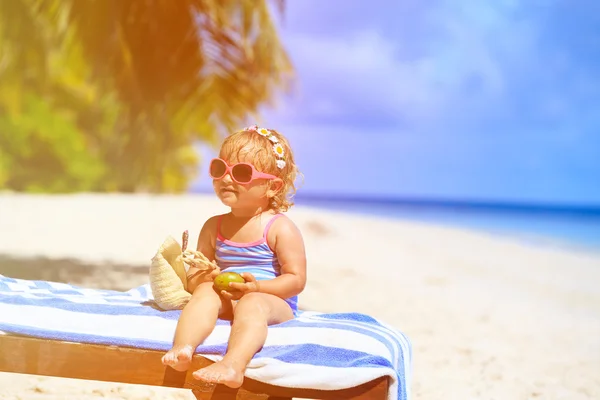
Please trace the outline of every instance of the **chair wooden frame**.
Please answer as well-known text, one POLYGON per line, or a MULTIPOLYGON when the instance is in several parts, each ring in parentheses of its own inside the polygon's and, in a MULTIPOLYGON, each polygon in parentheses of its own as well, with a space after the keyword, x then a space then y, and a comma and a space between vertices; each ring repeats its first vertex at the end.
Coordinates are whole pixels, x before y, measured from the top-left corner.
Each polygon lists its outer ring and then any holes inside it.
POLYGON ((192 366, 188 372, 178 372, 169 367, 164 367, 160 361, 163 353, 158 351, 124 347, 86 344, 6 334, 0 334, 0 372, 6 372, 91 380, 191 389, 197 399, 210 400, 243 400, 304 398, 330 400, 348 399, 361 400, 387 400, 389 377, 382 377, 353 388, 329 391, 309 389, 292 389, 270 385, 246 378, 242 387, 234 390, 222 385, 205 385, 193 378, 191 372, 199 368, 209 365, 213 362, 196 354, 193 360, 192 366))

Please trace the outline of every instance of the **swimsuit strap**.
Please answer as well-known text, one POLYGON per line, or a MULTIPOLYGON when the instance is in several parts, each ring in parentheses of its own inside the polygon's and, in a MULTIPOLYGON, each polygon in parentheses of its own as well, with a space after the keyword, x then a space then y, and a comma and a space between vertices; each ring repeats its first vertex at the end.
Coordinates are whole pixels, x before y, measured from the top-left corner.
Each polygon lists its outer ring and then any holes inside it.
POLYGON ((221 229, 221 227, 222 219, 224 215, 222 214, 223 215, 219 215, 217 219, 217 226, 216 230, 217 232, 217 236, 220 240, 222 238, 221 229))
POLYGON ((284 216, 284 214, 280 213, 278 213, 273 216, 266 226, 264 231, 263 236, 265 240, 267 239, 267 235, 270 228, 273 223, 277 219, 280 217, 284 216))

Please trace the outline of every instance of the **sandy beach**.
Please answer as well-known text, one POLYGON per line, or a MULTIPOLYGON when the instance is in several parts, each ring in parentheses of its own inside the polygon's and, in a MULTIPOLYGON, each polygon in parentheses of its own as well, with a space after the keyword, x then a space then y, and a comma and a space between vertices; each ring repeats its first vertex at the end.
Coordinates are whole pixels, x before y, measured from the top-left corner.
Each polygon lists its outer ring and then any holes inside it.
MULTIPOLYGON (((474 231, 298 207, 288 213, 304 234, 308 259, 308 286, 299 299, 302 308, 329 312, 362 312, 381 319, 408 334, 415 350, 413 389, 413 399, 599 399, 600 391, 600 255, 564 249, 540 247, 474 231)), ((228 210, 211 196, 197 195, 176 196, 112 195, 33 196, 0 193, 0 274, 20 278, 55 280, 89 286, 123 290, 146 283, 149 260, 167 235, 179 238, 186 228, 194 242, 205 219, 228 210)), ((82 381, 0 373, 0 399, 193 399, 189 391, 142 386, 82 381)))

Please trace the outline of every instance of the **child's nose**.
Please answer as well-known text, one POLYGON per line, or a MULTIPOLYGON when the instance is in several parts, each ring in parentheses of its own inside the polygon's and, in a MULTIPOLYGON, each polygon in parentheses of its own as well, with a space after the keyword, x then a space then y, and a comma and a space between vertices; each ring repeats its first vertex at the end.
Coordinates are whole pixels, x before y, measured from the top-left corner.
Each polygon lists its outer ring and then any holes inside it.
POLYGON ((233 181, 230 173, 229 172, 225 174, 222 179, 224 183, 232 183, 233 181))

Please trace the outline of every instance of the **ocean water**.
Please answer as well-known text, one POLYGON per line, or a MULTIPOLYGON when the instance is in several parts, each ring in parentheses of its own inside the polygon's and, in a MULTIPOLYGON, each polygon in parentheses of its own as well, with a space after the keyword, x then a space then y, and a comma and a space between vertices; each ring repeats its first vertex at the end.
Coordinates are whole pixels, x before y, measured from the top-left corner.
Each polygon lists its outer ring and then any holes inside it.
POLYGON ((600 252, 600 207, 555 207, 530 205, 457 202, 353 199, 298 196, 295 200, 296 204, 326 209, 370 215, 384 216, 390 218, 457 227, 506 236, 537 245, 576 249, 596 252, 600 252))

